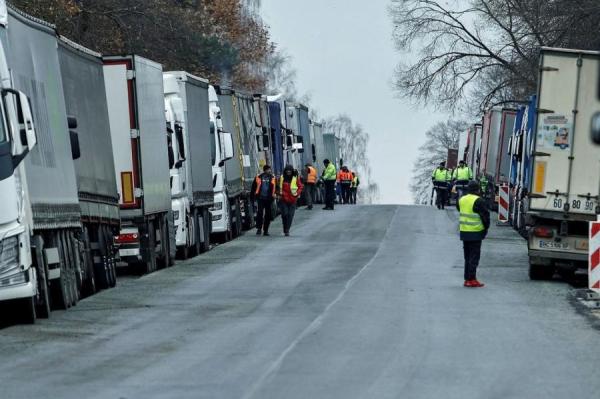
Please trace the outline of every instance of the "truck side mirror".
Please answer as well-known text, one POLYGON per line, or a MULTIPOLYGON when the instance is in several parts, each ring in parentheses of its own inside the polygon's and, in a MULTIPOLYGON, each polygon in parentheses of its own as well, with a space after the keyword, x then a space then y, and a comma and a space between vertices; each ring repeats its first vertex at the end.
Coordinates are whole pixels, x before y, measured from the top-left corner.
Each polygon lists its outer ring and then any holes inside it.
MULTIPOLYGON (((72 159, 75 160, 79 159, 81 156, 80 145, 77 131, 69 130, 69 135, 72 155, 72 159)), ((72 116, 67 116, 68 128, 71 129, 75 129, 78 127, 78 123, 76 117, 72 116)))
POLYGON ((233 141, 231 133, 226 132, 222 132, 220 133, 223 144, 224 154, 224 159, 227 160, 232 159, 234 156, 234 152, 233 141))
POLYGON ((600 112, 596 112, 598 113, 595 113, 592 119, 591 134, 591 138, 594 143, 598 145, 600 145, 600 112))
POLYGON ((2 101, 6 112, 10 115, 11 110, 16 111, 16 126, 12 125, 13 118, 8 117, 7 120, 10 124, 9 128, 13 140, 11 152, 13 160, 12 162, 14 167, 17 167, 29 152, 34 148, 37 143, 37 138, 34 123, 32 110, 29 99, 25 93, 12 89, 2 89, 2 101), (19 140, 15 141, 18 136, 19 140))

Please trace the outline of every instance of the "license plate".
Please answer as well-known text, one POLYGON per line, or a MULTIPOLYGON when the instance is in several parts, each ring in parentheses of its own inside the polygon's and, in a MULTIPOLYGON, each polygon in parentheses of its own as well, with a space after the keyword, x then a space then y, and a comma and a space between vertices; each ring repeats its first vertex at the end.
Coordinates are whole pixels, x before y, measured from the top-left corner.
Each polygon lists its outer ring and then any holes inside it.
POLYGON ((563 242, 547 241, 540 240, 539 243, 539 247, 542 249, 550 249, 565 250, 569 249, 569 245, 567 242, 563 242))
POLYGON ((119 255, 123 257, 132 256, 138 256, 139 254, 139 249, 135 248, 131 248, 133 249, 120 249, 119 251, 119 255))

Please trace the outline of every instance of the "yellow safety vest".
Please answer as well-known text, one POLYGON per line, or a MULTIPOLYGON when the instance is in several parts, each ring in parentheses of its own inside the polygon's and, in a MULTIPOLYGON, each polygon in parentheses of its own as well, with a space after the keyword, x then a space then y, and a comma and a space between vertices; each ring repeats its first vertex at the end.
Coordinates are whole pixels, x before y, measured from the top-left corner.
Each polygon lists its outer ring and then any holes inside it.
POLYGON ((351 187, 354 188, 358 187, 358 178, 359 177, 355 176, 352 181, 351 187))
POLYGON ((481 219, 480 215, 475 212, 473 208, 476 200, 480 198, 479 196, 471 194, 467 194, 459 199, 460 216, 459 220, 460 226, 460 232, 471 233, 476 233, 483 232, 485 228, 481 219))
POLYGON ((468 180, 472 179, 472 173, 470 168, 466 166, 462 168, 458 167, 454 172, 454 178, 459 181, 468 180))
MULTIPOLYGON (((293 176, 291 182, 290 187, 292 195, 295 197, 297 196, 298 192, 297 177, 293 176)), ((279 187, 280 188, 280 192, 282 192, 283 188, 284 177, 282 176, 281 175, 279 187)))
POLYGON ((448 172, 446 169, 442 169, 438 168, 434 171, 433 176, 435 181, 438 182, 446 182, 447 180, 447 176, 448 172))

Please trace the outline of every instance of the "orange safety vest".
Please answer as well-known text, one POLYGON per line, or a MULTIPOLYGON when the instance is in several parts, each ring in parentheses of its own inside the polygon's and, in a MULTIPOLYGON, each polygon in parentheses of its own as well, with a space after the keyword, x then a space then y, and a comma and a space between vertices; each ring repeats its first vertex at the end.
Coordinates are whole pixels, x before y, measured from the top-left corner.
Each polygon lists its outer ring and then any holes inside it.
POLYGON ((341 172, 340 177, 340 181, 347 183, 352 181, 352 173, 350 172, 341 172))
MULTIPOLYGON (((262 182, 260 175, 257 175, 255 179, 256 185, 255 195, 258 196, 260 195, 260 191, 262 182)), ((274 198, 276 191, 276 181, 275 177, 272 177, 271 181, 272 191, 272 195, 274 198)))
POLYGON ((314 167, 310 166, 308 168, 307 184, 315 184, 317 181, 317 171, 314 167))

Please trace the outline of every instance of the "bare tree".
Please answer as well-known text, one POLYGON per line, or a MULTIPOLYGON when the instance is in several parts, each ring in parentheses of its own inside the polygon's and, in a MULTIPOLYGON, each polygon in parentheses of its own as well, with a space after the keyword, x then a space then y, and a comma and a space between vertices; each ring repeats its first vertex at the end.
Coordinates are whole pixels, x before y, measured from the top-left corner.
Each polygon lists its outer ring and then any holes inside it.
POLYGON ((525 98, 535 90, 537 61, 540 46, 564 46, 596 49, 599 41, 596 34, 600 19, 600 7, 596 0, 459 0, 449 1, 421 0, 392 0, 389 10, 394 23, 394 38, 397 48, 402 52, 416 50, 417 57, 397 66, 395 77, 395 87, 400 95, 419 103, 434 104, 441 107, 452 109, 462 106, 475 104, 480 110, 496 102, 525 98))
POLYGON ((365 204, 371 204, 375 202, 379 199, 379 189, 378 184, 374 181, 367 152, 368 144, 370 138, 368 133, 363 129, 361 125, 355 124, 348 115, 340 115, 336 117, 327 119, 324 124, 324 131, 335 134, 340 140, 340 151, 344 165, 356 172, 359 177, 361 184, 358 193, 358 202, 365 204))
POLYGON ((457 149, 459 144, 459 140, 461 133, 465 131, 467 127, 467 123, 460 120, 449 120, 445 122, 439 122, 426 132, 426 142, 419 149, 419 154, 413 166, 413 179, 410 188, 415 204, 427 204, 431 198, 432 190, 432 183, 431 178, 432 172, 440 162, 447 160, 448 149, 457 149))

